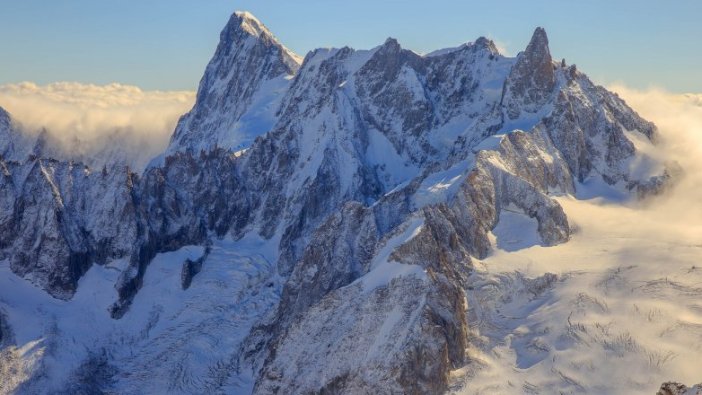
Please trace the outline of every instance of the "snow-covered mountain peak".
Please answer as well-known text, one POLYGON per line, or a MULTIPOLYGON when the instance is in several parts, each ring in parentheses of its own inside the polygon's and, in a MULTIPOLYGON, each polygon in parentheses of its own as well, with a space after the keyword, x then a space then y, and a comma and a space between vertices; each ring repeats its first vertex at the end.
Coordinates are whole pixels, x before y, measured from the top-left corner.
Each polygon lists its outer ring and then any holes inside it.
POLYGON ((382 46, 382 47, 392 49, 390 50, 399 51, 401 48, 401 46, 396 38, 390 37, 388 37, 384 42, 382 46))
POLYGON ((473 44, 476 48, 489 50, 491 52, 499 55, 499 51, 496 45, 493 40, 490 39, 483 36, 480 36, 473 44))
POLYGON ((0 156, 6 156, 9 150, 9 145, 12 140, 12 136, 11 135, 12 131, 11 126, 11 120, 9 114, 0 106, 0 156))
POLYGON ((0 108, 0 159, 5 160, 21 160, 31 149, 32 140, 19 130, 17 125, 15 125, 12 118, 8 112, 1 107, 0 108))
POLYGON ((0 109, 0 128, 8 128, 10 123, 10 117, 8 113, 1 106, 0 109))
POLYGON ((235 11, 232 17, 238 19, 238 22, 241 28, 253 35, 258 36, 262 34, 273 35, 254 15, 247 11, 235 11))
POLYGON ((267 132, 275 123, 280 100, 300 66, 301 58, 281 44, 269 30, 248 12, 238 12, 233 14, 220 35, 220 42, 213 57, 209 63, 200 84, 194 108, 180 120, 171 140, 167 154, 186 151, 195 152, 220 147, 237 151, 248 147, 257 136, 267 132))
POLYGON ((251 13, 247 11, 235 11, 230 20, 229 25, 234 28, 238 26, 243 31, 255 37, 264 39, 276 44, 283 49, 283 56, 284 60, 291 69, 296 70, 299 66, 301 64, 302 58, 284 46, 279 41, 271 31, 251 13))
POLYGON ((423 55, 425 57, 436 57, 445 55, 468 49, 475 51, 480 50, 486 50, 495 55, 502 55, 493 40, 490 39, 483 36, 481 36, 473 42, 467 42, 455 47, 444 48, 432 51, 423 55))
MULTIPOLYGON (((21 163, 0 159, 0 289, 17 290, 0 295, 0 329, 10 334, 11 368, 22 372, 11 378, 25 393, 51 382, 65 393, 117 392, 230 393, 444 393, 456 368, 473 365, 476 340, 469 296, 480 297, 466 281, 494 247, 509 246, 510 228, 524 227, 529 245, 550 246, 568 241, 573 229, 558 197, 582 192, 580 182, 598 182, 627 191, 655 192, 667 183, 667 173, 639 176, 634 172, 640 148, 650 149, 655 128, 605 89, 594 85, 584 74, 552 62, 545 30, 538 28, 525 51, 515 58, 503 56, 488 38, 424 56, 405 49, 392 37, 371 50, 319 49, 308 53, 302 65, 253 15, 235 12, 221 34, 221 40, 201 80, 194 108, 180 120, 164 159, 138 176, 114 165, 95 172, 74 163, 36 158, 21 163), (57 304, 14 277, 15 273, 64 301, 57 304), (31 290, 37 296, 31 304, 13 303, 31 290), (102 332, 84 336, 93 320, 102 332), (76 325, 74 317, 95 317, 87 323, 76 325), (25 353, 23 345, 47 340, 25 353)), ((556 276, 545 276, 546 285, 535 280, 534 289, 544 289, 556 276)), ((0 112, 0 134, 7 123, 0 112)), ((487 340, 495 333, 476 333, 487 340)))

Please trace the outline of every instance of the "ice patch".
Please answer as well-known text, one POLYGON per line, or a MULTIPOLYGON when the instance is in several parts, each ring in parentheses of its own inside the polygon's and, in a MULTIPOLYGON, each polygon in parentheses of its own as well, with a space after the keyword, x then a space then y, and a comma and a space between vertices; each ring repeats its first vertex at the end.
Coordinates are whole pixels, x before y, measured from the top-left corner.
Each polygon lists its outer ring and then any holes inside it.
POLYGON ((492 232, 496 240, 495 246, 499 249, 508 252, 516 251, 534 246, 541 245, 542 241, 538 231, 538 222, 535 218, 531 218, 515 207, 508 207, 501 210, 498 223, 492 232))

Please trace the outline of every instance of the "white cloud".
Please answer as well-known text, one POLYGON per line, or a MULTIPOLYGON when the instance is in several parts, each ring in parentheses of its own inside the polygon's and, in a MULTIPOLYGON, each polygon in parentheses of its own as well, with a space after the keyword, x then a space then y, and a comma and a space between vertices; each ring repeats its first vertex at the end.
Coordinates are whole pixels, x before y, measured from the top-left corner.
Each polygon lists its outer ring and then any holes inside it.
POLYGON ((688 223, 694 218, 697 222, 697 229, 702 232, 702 207, 699 203, 702 199, 702 94, 675 94, 659 89, 637 90, 629 88, 620 83, 607 87, 618 94, 643 117, 652 121, 658 126, 660 134, 660 147, 667 159, 676 161, 683 167, 684 175, 663 198, 656 208, 661 220, 688 223))
POLYGON ((492 36, 488 36, 488 38, 492 40, 500 54, 504 56, 512 56, 512 55, 508 49, 508 44, 492 36))
POLYGON ((195 97, 195 92, 187 91, 144 91, 137 87, 115 83, 103 86, 70 82, 61 82, 44 85, 39 85, 29 82, 14 84, 0 85, 0 103, 28 133, 37 133, 44 128, 66 145, 70 145, 77 139, 91 147, 94 152, 99 152, 104 148, 103 144, 114 144, 116 132, 125 151, 131 151, 142 163, 147 156, 152 156, 161 152, 166 146, 179 117, 191 108, 195 97))

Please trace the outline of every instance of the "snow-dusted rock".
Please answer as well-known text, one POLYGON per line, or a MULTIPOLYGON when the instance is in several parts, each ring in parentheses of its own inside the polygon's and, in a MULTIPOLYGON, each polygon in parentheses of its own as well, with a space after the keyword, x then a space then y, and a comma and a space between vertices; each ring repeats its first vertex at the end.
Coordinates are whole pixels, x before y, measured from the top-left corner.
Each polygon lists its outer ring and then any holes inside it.
POLYGON ((7 160, 23 160, 27 154, 29 154, 32 147, 31 139, 19 130, 19 127, 13 121, 9 113, 8 113, 0 106, 0 158, 7 160))
POLYGON ((280 44, 270 31, 252 15, 246 12, 238 12, 233 14, 220 36, 220 42, 202 78, 193 109, 180 119, 167 150, 167 155, 180 151, 189 151, 195 154, 218 147, 238 150, 248 147, 257 136, 268 131, 275 123, 281 98, 288 88, 292 77, 299 67, 300 58, 280 44))
POLYGON ((702 384, 698 384, 691 387, 687 387, 686 385, 674 382, 667 382, 662 384, 660 389, 657 393, 657 395, 697 395, 702 394, 702 384))
POLYGON ((518 119, 523 113, 537 113, 552 97, 556 83, 555 67, 553 63, 548 45, 548 39, 544 28, 537 28, 525 51, 519 54, 509 76, 506 81, 502 99, 502 103, 510 120, 518 119))
MULTIPOLYGON (((301 64, 260 22, 247 13, 234 13, 201 82, 195 107, 181 119, 168 149, 140 178, 121 168, 106 168, 101 172, 71 162, 44 159, 49 150, 23 163, 0 160, 0 246, 15 272, 32 280, 56 297, 70 298, 79 279, 91 264, 122 258, 121 272, 112 282, 118 294, 110 303, 111 317, 127 320, 149 301, 138 297, 143 291, 154 297, 154 280, 147 281, 152 259, 185 248, 231 240, 230 250, 179 259, 172 268, 160 261, 159 273, 176 278, 173 285, 180 293, 196 290, 217 299, 197 301, 219 308, 196 308, 199 322, 239 328, 219 307, 230 306, 224 284, 208 276, 208 289, 198 288, 201 273, 211 275, 226 267, 236 272, 223 275, 260 289, 237 289, 237 299, 251 305, 241 332, 212 358, 203 358, 207 379, 198 380, 181 371, 193 364, 184 353, 165 353, 200 331, 217 331, 214 325, 192 322, 186 308, 168 314, 179 319, 177 328, 162 322, 156 347, 134 356, 121 356, 128 364, 113 366, 117 371, 159 360, 160 381, 175 391, 192 392, 232 389, 258 393, 356 392, 436 393, 447 389, 450 372, 467 361, 466 280, 474 259, 485 257, 491 249, 489 235, 505 210, 520 212, 535 221, 542 246, 567 242, 571 232, 565 213, 552 195, 576 194, 576 183, 593 177, 624 191, 654 190, 670 178, 663 172, 647 172, 635 167, 640 142, 651 143, 656 130, 616 96, 595 85, 574 68, 552 62, 544 29, 537 29, 525 52, 508 59, 485 37, 453 49, 422 56, 401 47, 393 38, 372 50, 320 49, 310 52, 301 64), (244 246, 242 255, 227 261, 234 249, 244 246), (246 244, 257 239, 264 247, 260 251, 246 244)), ((146 380, 143 373, 116 374, 101 385, 130 392, 146 380)), ((157 307, 146 325, 146 338, 164 306, 157 307)))
POLYGON ((97 172, 93 172, 81 164, 45 159, 30 159, 23 163, 13 162, 1 162, 5 172, 1 180, 0 206, 3 210, 0 219, 2 239, 0 245, 14 272, 29 279, 57 298, 70 298, 76 290, 78 280, 93 262, 102 263, 129 253, 137 237, 135 208, 132 196, 134 175, 125 168, 116 168, 97 172))

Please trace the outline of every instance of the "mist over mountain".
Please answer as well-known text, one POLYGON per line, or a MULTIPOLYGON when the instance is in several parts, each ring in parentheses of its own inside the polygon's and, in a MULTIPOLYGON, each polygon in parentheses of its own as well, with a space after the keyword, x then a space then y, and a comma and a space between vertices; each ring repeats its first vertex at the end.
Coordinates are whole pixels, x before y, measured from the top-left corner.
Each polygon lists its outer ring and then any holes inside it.
POLYGON ((699 96, 598 86, 574 65, 553 59, 546 30, 537 27, 527 47, 514 57, 504 56, 492 40, 482 37, 458 47, 419 55, 390 38, 373 49, 321 48, 299 57, 287 48, 252 13, 235 12, 227 24, 194 98, 188 92, 144 92, 132 86, 60 84, 39 87, 30 83, 0 87, 0 149, 0 393, 469 393, 654 393, 663 382, 699 383, 696 353, 699 344, 702 216, 698 202, 702 197, 702 105, 699 96))
POLYGON ((157 91, 144 91, 134 86, 115 84, 100 86, 71 82, 55 83, 42 86, 28 82, 17 84, 0 85, 0 104, 11 113, 19 128, 33 141, 45 130, 48 138, 52 139, 56 149, 64 158, 87 162, 95 168, 118 161, 131 166, 137 171, 141 171, 149 160, 163 152, 179 117, 194 103, 194 92, 180 91, 161 92, 157 91))

